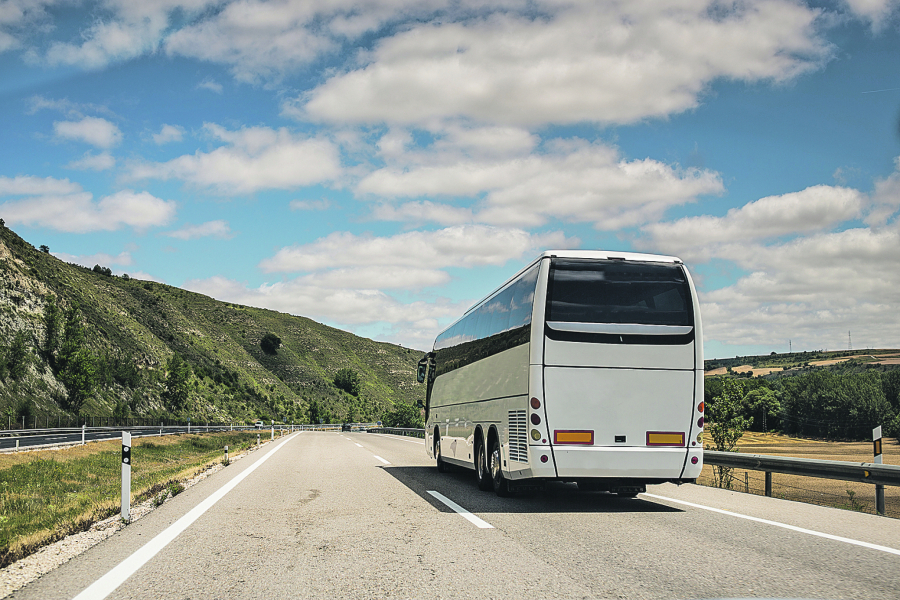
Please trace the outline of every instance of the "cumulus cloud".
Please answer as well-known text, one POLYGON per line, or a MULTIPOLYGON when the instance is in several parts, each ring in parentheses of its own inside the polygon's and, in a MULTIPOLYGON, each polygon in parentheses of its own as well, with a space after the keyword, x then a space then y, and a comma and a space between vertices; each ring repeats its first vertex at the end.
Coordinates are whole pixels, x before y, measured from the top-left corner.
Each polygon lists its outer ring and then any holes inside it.
POLYGON ((861 228, 829 233, 821 233, 770 246, 756 245, 731 254, 731 260, 748 273, 734 284, 701 295, 705 337, 732 344, 768 346, 791 339, 796 348, 845 348, 847 330, 859 346, 894 347, 900 333, 900 325, 896 318, 900 305, 896 290, 900 288, 900 271, 895 267, 900 253, 900 229, 893 227, 877 231, 861 228))
POLYGON ((91 255, 73 255, 62 252, 52 252, 53 256, 65 262, 81 265, 90 268, 96 265, 107 267, 112 267, 116 266, 121 267, 129 266, 133 264, 133 260, 131 254, 126 251, 114 256, 107 253, 98 253, 91 255))
POLYGON ((439 327, 439 321, 456 317, 468 307, 468 302, 457 303, 442 299, 431 302, 416 301, 409 303, 401 302, 379 289, 347 288, 318 284, 308 278, 300 278, 286 282, 267 283, 256 288, 222 277, 213 277, 207 279, 186 281, 183 288, 211 296, 220 300, 261 307, 309 317, 350 328, 379 323, 390 323, 392 332, 386 336, 411 347, 425 348, 430 346, 439 327))
POLYGON ((665 251, 676 253, 683 258, 695 261, 704 261, 714 256, 721 256, 725 249, 741 242, 750 242, 825 230, 860 216, 865 203, 865 196, 857 190, 844 187, 817 185, 798 192, 766 197, 737 208, 730 209, 723 218, 705 215, 685 218, 672 222, 663 222, 644 226, 643 231, 649 235, 653 245, 665 251))
POLYGON ((66 121, 54 122, 54 133, 59 138, 81 141, 97 147, 107 149, 117 145, 121 141, 122 133, 116 125, 105 119, 97 117, 85 117, 78 121, 66 121))
POLYGON ((474 158, 471 151, 441 140, 430 149, 395 156, 387 165, 364 176, 356 187, 357 193, 390 199, 408 197, 435 196, 481 198, 474 209, 465 209, 427 201, 398 207, 380 206, 374 210, 377 217, 411 221, 430 220, 445 224, 461 223, 473 219, 477 222, 506 226, 538 226, 552 218, 574 222, 592 222, 597 229, 612 230, 641 224, 661 217, 667 208, 691 202, 701 195, 720 194, 724 189, 719 174, 706 170, 673 167, 652 159, 624 160, 613 147, 576 140, 551 140, 543 152, 526 153, 527 148, 502 156, 474 158))
POLYGON ((174 125, 164 124, 159 133, 152 134, 152 139, 157 145, 161 145, 172 142, 178 142, 182 141, 184 133, 184 128, 174 125))
POLYGON ((206 237, 212 237, 220 239, 227 239, 233 236, 228 223, 222 220, 215 220, 197 225, 187 225, 175 231, 170 232, 165 235, 182 240, 191 240, 206 237))
POLYGON ((787 80, 821 65, 830 56, 830 46, 816 33, 818 11, 789 0, 768 0, 753 3, 685 2, 678 0, 634 0, 630 2, 538 2, 535 6, 545 17, 502 12, 456 22, 420 22, 380 41, 361 66, 338 74, 299 99, 296 111, 325 121, 371 123, 424 123, 455 116, 482 122, 535 126, 546 123, 630 123, 649 117, 662 117, 694 108, 708 84, 719 77, 744 81, 787 80))
POLYGON ((879 32, 885 25, 887 20, 897 9, 900 5, 900 1, 896 0, 844 0, 851 13, 857 17, 869 22, 874 30, 879 32))
POLYGON ((161 200, 146 192, 123 190, 95 202, 91 193, 83 191, 66 180, 41 180, 34 178, 18 178, 14 180, 0 179, 0 195, 17 196, 21 198, 0 203, 0 210, 8 223, 47 227, 60 231, 79 233, 98 231, 114 231, 126 226, 139 230, 167 224, 174 216, 176 208, 174 201, 161 200))
POLYGON ((322 199, 318 200, 292 200, 289 204, 290 209, 296 211, 316 211, 327 210, 331 205, 330 201, 326 199, 322 199))
POLYGON ((260 266, 264 272, 307 272, 327 269, 389 266, 416 267, 427 265, 431 268, 501 265, 539 248, 564 248, 575 247, 581 242, 575 238, 568 238, 561 232, 534 234, 518 229, 506 229, 480 225, 467 225, 447 228, 435 231, 417 231, 404 233, 389 237, 360 236, 347 232, 335 232, 310 244, 282 248, 272 257, 261 261, 260 266))
POLYGON ((224 88, 221 84, 210 78, 206 78, 197 85, 198 89, 205 89, 213 92, 218 94, 222 93, 224 88))
POLYGON ((101 171, 110 169, 114 167, 116 162, 115 158, 107 152, 96 154, 87 153, 80 159, 72 161, 66 165, 66 168, 77 170, 82 170, 101 171))
POLYGON ((205 129, 212 137, 225 144, 214 150, 181 156, 167 162, 137 164, 131 168, 129 176, 133 179, 179 179, 197 186, 213 188, 223 194, 238 194, 270 189, 292 189, 302 186, 332 180, 340 174, 340 160, 337 148, 327 140, 296 135, 284 128, 276 130, 264 127, 253 127, 232 131, 214 124, 206 124, 205 129))

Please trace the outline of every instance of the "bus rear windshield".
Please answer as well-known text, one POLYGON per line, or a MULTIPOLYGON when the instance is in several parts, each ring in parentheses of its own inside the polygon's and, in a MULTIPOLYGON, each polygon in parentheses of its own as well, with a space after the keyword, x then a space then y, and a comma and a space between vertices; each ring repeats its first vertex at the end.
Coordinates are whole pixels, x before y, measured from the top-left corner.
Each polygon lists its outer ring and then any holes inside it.
POLYGON ((693 315, 690 288, 681 265, 627 261, 597 260, 554 259, 551 264, 549 283, 546 321, 570 322, 693 326, 693 315))

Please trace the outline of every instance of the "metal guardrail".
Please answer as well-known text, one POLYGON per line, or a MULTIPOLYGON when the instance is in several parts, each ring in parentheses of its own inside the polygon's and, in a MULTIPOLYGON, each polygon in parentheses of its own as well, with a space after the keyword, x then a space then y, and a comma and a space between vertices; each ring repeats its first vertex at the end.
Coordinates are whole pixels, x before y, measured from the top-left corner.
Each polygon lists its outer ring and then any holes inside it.
MULTIPOLYGON (((857 463, 775 456, 713 451, 706 450, 704 454, 704 462, 711 465, 767 472, 767 474, 778 473, 892 486, 900 486, 900 466, 868 463, 857 463)), ((767 495, 771 495, 770 477, 767 477, 767 495)))
POLYGON ((371 433, 377 433, 396 434, 416 437, 425 438, 425 429, 408 428, 379 427, 381 428, 371 428, 367 430, 371 433))

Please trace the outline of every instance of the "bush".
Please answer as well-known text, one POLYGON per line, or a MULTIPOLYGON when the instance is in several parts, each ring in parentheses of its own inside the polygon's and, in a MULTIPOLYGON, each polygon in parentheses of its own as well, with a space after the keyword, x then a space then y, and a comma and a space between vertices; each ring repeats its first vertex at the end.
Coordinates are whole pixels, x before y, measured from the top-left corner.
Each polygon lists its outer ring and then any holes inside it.
POLYGON ((277 349, 281 346, 282 340, 276 335, 270 332, 265 334, 261 340, 260 345, 264 353, 271 355, 277 354, 277 349))
POLYGON ((335 386, 354 396, 358 396, 360 389, 359 375, 354 370, 347 368, 341 368, 335 376, 334 381, 335 386))
POLYGON ((420 409, 406 404, 399 403, 394 405, 394 410, 384 414, 381 419, 385 427, 420 428, 424 428, 424 421, 422 418, 420 409))

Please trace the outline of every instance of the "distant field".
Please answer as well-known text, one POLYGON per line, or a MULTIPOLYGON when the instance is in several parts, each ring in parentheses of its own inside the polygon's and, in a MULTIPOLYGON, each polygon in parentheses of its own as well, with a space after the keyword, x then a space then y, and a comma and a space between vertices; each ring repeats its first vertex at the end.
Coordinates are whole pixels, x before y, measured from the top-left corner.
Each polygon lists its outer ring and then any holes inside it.
MULTIPOLYGON (((875 485, 773 473, 773 496, 790 500, 858 510, 871 513, 875 512, 875 485), (852 503, 848 490, 855 493, 852 503)), ((872 442, 833 442, 789 437, 784 435, 747 432, 739 442, 740 452, 746 454, 758 454, 853 462, 873 462, 872 442)), ((760 471, 748 471, 734 469, 735 479, 731 489, 764 495, 764 473, 760 471), (749 489, 745 488, 745 474, 747 483, 749 489)), ((900 519, 900 488, 889 486, 885 488, 886 515, 900 519)), ((900 446, 896 439, 885 438, 883 446, 883 462, 887 464, 900 465, 900 446)), ((712 466, 705 465, 697 483, 705 485, 713 485, 712 466)))

